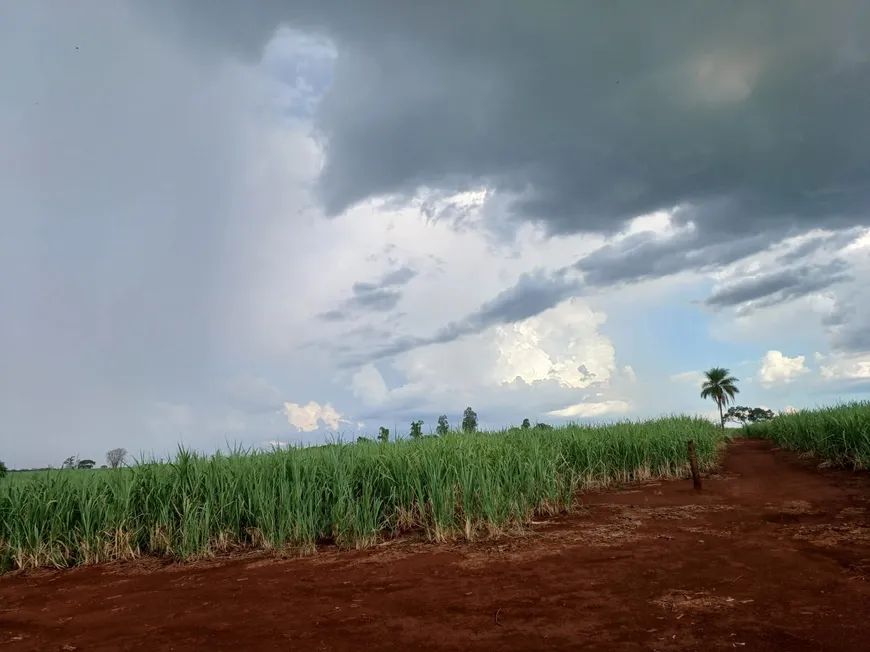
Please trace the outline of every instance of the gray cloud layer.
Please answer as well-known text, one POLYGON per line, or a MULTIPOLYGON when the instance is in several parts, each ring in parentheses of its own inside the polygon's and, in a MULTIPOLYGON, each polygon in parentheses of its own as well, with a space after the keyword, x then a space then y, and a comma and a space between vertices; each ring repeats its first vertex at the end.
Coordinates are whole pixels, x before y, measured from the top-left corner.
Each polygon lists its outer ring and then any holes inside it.
POLYGON ((814 238, 805 242, 791 251, 779 257, 777 262, 781 264, 791 264, 800 261, 813 254, 822 250, 827 250, 834 256, 839 249, 843 248, 852 243, 861 235, 861 229, 850 229, 823 236, 814 238))
POLYGON ((325 33, 337 43, 339 54, 333 86, 316 116, 329 150, 319 186, 328 211, 335 214, 354 202, 379 194, 410 194, 420 185, 455 189, 479 182, 516 195, 512 216, 539 221, 556 233, 613 229, 632 216, 691 202, 702 230, 754 233, 797 225, 850 224, 868 221, 870 137, 865 107, 870 106, 870 5, 863 0, 776 3, 663 0, 641 6, 631 0, 615 0, 604 5, 565 0, 548 2, 546 9, 523 0, 421 3, 315 1, 284 3, 262 0, 248 4, 176 2, 162 19, 180 30, 190 28, 213 47, 254 53, 281 20, 325 33), (727 213, 717 209, 727 199, 727 213))
POLYGON ((832 335, 832 346, 837 350, 848 353, 870 353, 870 293, 867 286, 860 287, 843 297, 838 297, 834 312, 825 321, 825 325, 831 329, 832 335))
POLYGON ((666 239, 647 232, 632 235, 617 243, 605 246, 575 263, 575 268, 582 272, 587 286, 602 287, 614 284, 656 279, 674 274, 688 269, 703 271, 732 263, 767 247, 771 242, 763 233, 754 236, 728 238, 718 241, 705 242, 697 232, 686 232, 666 239))
MULTIPOLYGON (((524 0, 492 0, 398 3, 381 0, 255 1, 247 4, 180 2, 141 0, 148 15, 195 42, 202 52, 255 54, 280 22, 319 32, 333 40, 339 50, 332 85, 314 116, 328 155, 317 186, 324 207, 331 215, 372 196, 410 197, 421 185, 443 194, 483 184, 494 190, 498 210, 485 211, 487 226, 507 235, 520 220, 540 223, 549 233, 612 232, 637 215, 680 206, 674 222, 695 226, 668 240, 643 232, 577 261, 585 286, 592 288, 658 278, 688 270, 712 270, 763 250, 781 238, 821 226, 837 229, 870 222, 870 125, 865 108, 870 105, 870 4, 863 0, 775 3, 665 0, 641 5, 630 0, 599 3, 553 0, 544 8, 524 0)), ((382 351, 386 355, 486 328, 485 307, 460 323, 448 325, 429 338, 402 340, 382 351)), ((546 309, 563 296, 559 289, 544 290, 541 278, 532 304, 520 307, 522 288, 512 300, 517 314, 546 309)), ((394 291, 374 290, 357 300, 358 306, 389 311, 399 299, 394 291)), ((782 263, 795 264, 818 247, 811 242, 782 263)), ((347 305, 323 317, 346 319, 347 305)))
POLYGON ((70 443, 82 437, 115 437, 107 446, 140 440, 149 402, 183 395, 207 383, 219 355, 220 289, 226 230, 237 212, 240 147, 234 109, 238 88, 211 80, 138 24, 125 3, 70 4, 33 2, 4 4, 0 11, 0 194, 3 233, 0 242, 0 352, 0 414, 4 435, 50 454, 71 454, 70 443))
POLYGON ((577 282, 568 278, 565 271, 550 275, 541 271, 530 274, 523 274, 515 284, 458 321, 445 325, 430 336, 397 338, 387 345, 363 356, 352 356, 344 361, 344 366, 353 367, 363 363, 390 357, 428 345, 449 343, 467 335, 479 333, 493 326, 512 323, 532 317, 556 305, 577 293, 579 287, 577 282))
POLYGON ((806 265, 749 278, 740 281, 716 292, 704 301, 707 306, 718 308, 738 306, 752 302, 760 303, 766 307, 780 303, 825 289, 837 283, 852 280, 848 267, 842 260, 834 260, 827 264, 821 265, 806 265))
POLYGON ((355 311, 362 310, 369 310, 381 312, 387 312, 395 308, 402 296, 400 288, 408 283, 418 275, 417 271, 409 267, 405 266, 386 274, 376 282, 357 282, 352 285, 352 297, 348 299, 338 308, 325 312, 320 317, 326 321, 343 321, 352 317, 355 311))

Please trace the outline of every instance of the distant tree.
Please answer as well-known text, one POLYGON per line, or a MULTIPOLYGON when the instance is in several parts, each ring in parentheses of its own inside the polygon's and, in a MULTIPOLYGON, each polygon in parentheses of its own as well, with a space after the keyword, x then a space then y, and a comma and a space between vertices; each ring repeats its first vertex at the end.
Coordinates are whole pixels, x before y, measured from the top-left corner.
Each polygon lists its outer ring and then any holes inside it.
POLYGON ((731 406, 724 415, 724 421, 729 421, 738 422, 745 426, 748 423, 755 423, 772 420, 775 416, 772 410, 757 407, 753 408, 742 406, 731 406))
POLYGON ((530 421, 528 418, 524 418, 522 422, 521 427, 523 429, 529 429, 531 426, 530 421))
POLYGON ((369 438, 362 436, 358 436, 356 442, 357 440, 357 444, 371 443, 371 441, 369 438))
POLYGON ((61 466, 62 469, 70 469, 75 468, 76 464, 76 456, 70 456, 64 460, 61 466))
POLYGON ((724 422, 736 422, 744 425, 749 422, 749 416, 751 409, 744 406, 731 406, 724 414, 724 422))
POLYGON ((95 465, 95 461, 88 459, 82 459, 77 462, 76 467, 78 469, 92 469, 95 465))
POLYGON ((388 442, 390 434, 388 429, 385 427, 380 427, 378 436, 378 440, 382 442, 388 442))
POLYGON ((107 469, 108 467, 108 466, 104 464, 100 466, 100 469, 107 469))
POLYGON ((106 452, 106 458, 109 468, 115 469, 121 466, 126 462, 127 452, 124 448, 116 448, 106 452))
POLYGON ((772 410, 758 407, 751 409, 749 416, 750 423, 755 423, 767 421, 774 419, 776 415, 772 410))
POLYGON ((417 439, 423 436, 422 430, 422 426, 424 422, 422 420, 418 420, 411 423, 410 438, 417 439))
POLYGON ((546 431, 553 430, 553 426, 550 425, 546 423, 537 423, 534 427, 535 430, 542 431, 546 431))
POLYGON ((736 385, 739 379, 730 375, 730 371, 725 368, 721 368, 715 367, 705 372, 705 379, 701 387, 701 398, 714 400, 718 408, 720 417, 720 424, 723 429, 725 426, 725 418, 723 409, 726 405, 734 400, 735 396, 739 391, 736 385))
POLYGON ((440 436, 448 435, 450 429, 448 420, 446 415, 442 415, 438 418, 436 430, 436 434, 440 436))
POLYGON ((8 474, 8 470, 5 464, 1 461, 0 462, 0 480, 8 474))
POLYGON ((464 433, 472 433, 476 431, 478 426, 478 417, 475 411, 471 407, 467 407, 464 412, 461 427, 464 433))

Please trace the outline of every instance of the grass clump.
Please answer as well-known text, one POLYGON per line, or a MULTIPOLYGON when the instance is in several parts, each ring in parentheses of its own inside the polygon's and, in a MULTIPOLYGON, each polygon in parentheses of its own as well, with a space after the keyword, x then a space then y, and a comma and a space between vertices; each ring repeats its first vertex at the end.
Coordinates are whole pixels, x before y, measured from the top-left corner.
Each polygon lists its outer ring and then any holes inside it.
POLYGON ((704 418, 672 417, 645 422, 628 422, 596 427, 571 425, 544 432, 519 428, 490 433, 458 434, 382 443, 336 444, 271 452, 241 451, 204 457, 181 449, 172 463, 142 463, 129 468, 97 473, 45 472, 25 480, 0 482, 0 569, 89 564, 149 555, 188 559, 239 548, 310 551, 322 542, 356 549, 416 529, 433 542, 455 537, 470 539, 521 527, 537 516, 567 511, 576 505, 578 492, 615 483, 687 476, 686 441, 693 438, 702 467, 715 466, 717 450, 728 435, 704 418))
POLYGON ((791 450, 804 452, 821 458, 830 465, 856 470, 870 469, 870 401, 857 401, 824 408, 798 411, 793 413, 780 415, 770 421, 754 424, 747 427, 748 435, 770 439, 781 447, 791 450))

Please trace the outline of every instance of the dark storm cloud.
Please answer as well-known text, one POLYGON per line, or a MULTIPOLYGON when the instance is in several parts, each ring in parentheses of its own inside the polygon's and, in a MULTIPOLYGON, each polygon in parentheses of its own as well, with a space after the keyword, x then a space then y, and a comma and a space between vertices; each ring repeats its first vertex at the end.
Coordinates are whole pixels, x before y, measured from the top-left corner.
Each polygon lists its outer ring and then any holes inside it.
POLYGON ((836 260, 824 265, 807 265, 746 278, 716 292, 706 299, 704 303, 708 306, 718 308, 739 306, 750 303, 761 303, 765 307, 791 300, 828 288, 835 284, 851 280, 852 276, 848 271, 848 266, 841 260, 836 260))
POLYGON ((778 257, 777 262, 780 264, 790 264, 804 260, 805 258, 822 250, 826 250, 834 253, 852 243, 862 235, 862 229, 850 229, 813 238, 805 242, 791 251, 778 257))
MULTIPOLYGON (((140 11, 199 55, 215 59, 228 53, 254 58, 281 24, 326 35, 339 52, 330 87, 314 116, 326 157, 317 187, 325 212, 334 216, 356 202, 380 195, 401 203, 423 186, 439 196, 485 184, 503 210, 486 212, 488 227, 507 234, 522 220, 537 223, 553 234, 618 231, 631 217, 680 205, 674 224, 692 227, 669 239, 642 233, 601 249, 575 264, 590 288, 663 277, 686 270, 712 270, 768 248, 777 241, 820 227, 835 230, 870 223, 870 117, 870 3, 863 0, 769 2, 704 0, 659 2, 550 0, 544 5, 523 0, 453 0, 397 3, 386 0, 252 0, 140 0, 140 11)), ((430 337, 396 341, 385 354, 458 337, 485 327, 487 316, 530 314, 527 307, 509 293, 430 337)), ((809 288, 814 280, 793 283, 784 276, 766 280, 773 293, 755 298, 756 306, 809 288)), ((374 289, 360 302, 382 310, 395 306, 396 295, 374 289)), ((833 244, 807 243, 780 262, 788 266, 833 244)), ((422 210, 431 219, 463 220, 455 210, 426 205, 422 210)), ((541 291, 534 305, 543 310, 560 296, 541 291)), ((743 289, 758 294, 765 287, 743 289)))
POLYGON ((859 288, 856 293, 845 297, 838 297, 834 312, 826 317, 823 322, 829 329, 830 334, 831 346, 837 351, 849 354, 870 353, 870 308, 866 288, 859 288))
POLYGON ((354 296, 350 303, 352 306, 364 309, 378 311, 387 312, 393 309, 397 304, 401 296, 400 292, 391 290, 384 288, 378 288, 361 290, 354 285, 354 296))
POLYGON ((766 248, 770 243, 768 237, 763 234, 708 243, 696 232, 684 232, 671 237, 660 237, 650 233, 639 233, 627 237, 623 240, 603 247, 578 261, 574 267, 583 273, 585 283, 590 286, 600 287, 613 284, 656 279, 690 269, 702 271, 730 264, 766 248))
POLYGON ((220 357, 226 234, 236 223, 244 173, 236 100, 241 89, 227 77, 209 81, 177 50, 137 24, 142 19, 124 2, 53 3, 36 1, 3 4, 0 10, 0 205, 4 233, 0 237, 0 359, 0 426, 10 439, 6 455, 33 455, 26 460, 37 464, 40 451, 46 458, 85 437, 99 451, 118 445, 146 445, 144 425, 153 401, 186 396, 209 381, 220 357))
POLYGON ((579 287, 576 282, 565 278, 564 274, 551 275, 540 272, 522 275, 515 285, 503 291, 465 319, 463 323, 473 327, 477 330, 483 330, 493 325, 514 323, 534 316, 556 305, 565 299, 577 293, 579 287))
POLYGON ((405 285, 418 275, 419 272, 407 266, 398 269, 385 275, 381 280, 380 285, 383 287, 388 287, 405 285))
POLYGON ((578 292, 579 288, 577 282, 567 278, 565 272, 550 274, 539 271, 531 274, 523 274, 515 285, 505 290, 473 312, 458 321, 450 323, 439 329, 432 336, 398 338, 371 353, 361 357, 354 357, 345 361, 344 366, 352 367, 367 362, 394 356, 420 347, 451 342, 465 336, 479 333, 493 326, 512 323, 532 317, 554 306, 578 292))
POLYGON ((402 296, 400 288, 408 283, 418 275, 417 271, 409 267, 405 266, 386 274, 376 282, 358 282, 352 285, 352 297, 343 302, 340 307, 321 314, 320 318, 325 321, 344 321, 351 318, 355 311, 364 310, 383 312, 387 312, 395 308, 402 296))
POLYGON ((349 318, 349 314, 342 310, 338 309, 333 309, 320 314, 319 316, 323 321, 332 322, 338 322, 343 321, 349 318))
POLYGON ((334 41, 339 53, 332 87, 321 104, 316 120, 327 145, 327 159, 319 184, 326 211, 334 215, 357 201, 381 194, 408 196, 421 186, 450 191, 480 182, 515 197, 508 217, 540 222, 552 233, 613 230, 630 217, 681 204, 695 205, 700 235, 725 232, 737 238, 765 231, 867 223, 870 194, 870 132, 866 109, 870 104, 870 3, 860 0, 771 2, 663 1, 652 3, 618 0, 605 3, 551 0, 544 6, 524 0, 493 0, 397 3, 385 0, 286 2, 142 2, 191 42, 254 55, 280 22, 323 33, 334 41), (724 222, 714 209, 724 199, 730 208, 724 222))
POLYGON ((835 339, 834 344, 840 350, 856 353, 870 352, 870 327, 865 323, 857 323, 844 330, 839 337, 835 339))

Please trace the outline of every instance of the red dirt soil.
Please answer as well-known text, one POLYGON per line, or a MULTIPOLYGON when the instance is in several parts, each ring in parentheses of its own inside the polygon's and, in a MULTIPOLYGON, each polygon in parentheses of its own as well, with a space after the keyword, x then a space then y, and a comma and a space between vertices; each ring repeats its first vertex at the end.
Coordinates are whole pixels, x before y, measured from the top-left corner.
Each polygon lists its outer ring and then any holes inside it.
POLYGON ((62 571, 42 571, 0 576, 0 649, 10 652, 62 650, 98 651, 363 650, 523 651, 546 650, 697 650, 856 651, 870 648, 870 475, 817 470, 815 464, 756 440, 737 440, 727 448, 721 473, 705 479, 703 492, 694 492, 690 481, 655 483, 585 496, 582 513, 536 524, 530 536, 471 544, 437 545, 402 540, 361 552, 322 551, 313 557, 282 560, 260 556, 190 564, 147 561, 62 571))

